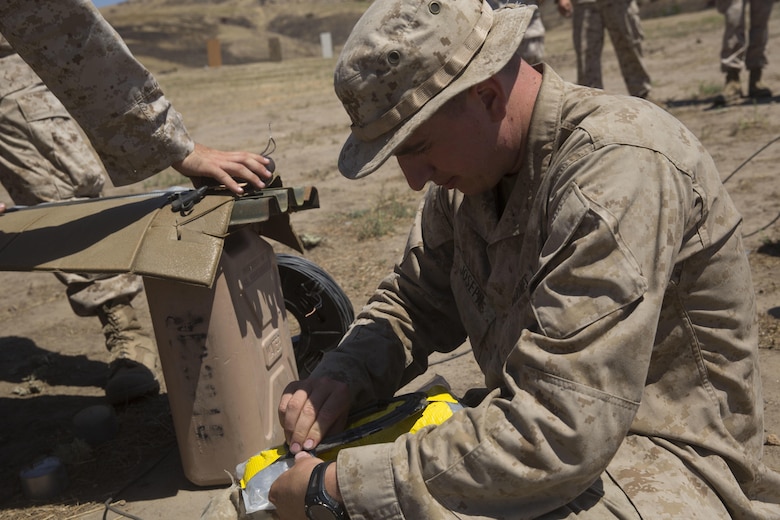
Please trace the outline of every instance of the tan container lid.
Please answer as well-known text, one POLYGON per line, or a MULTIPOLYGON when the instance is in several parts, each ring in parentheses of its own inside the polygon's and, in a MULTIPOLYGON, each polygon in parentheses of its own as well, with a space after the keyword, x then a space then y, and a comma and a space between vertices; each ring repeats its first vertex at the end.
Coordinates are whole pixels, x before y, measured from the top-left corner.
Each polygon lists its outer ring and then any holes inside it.
POLYGON ((39 205, 0 214, 0 271, 53 271, 83 273, 132 273, 207 286, 213 283, 225 236, 238 227, 251 224, 257 227, 258 232, 301 251, 301 246, 289 223, 289 213, 319 206, 317 191, 313 188, 284 188, 278 181, 269 188, 238 198, 222 188, 161 192, 39 205), (190 209, 182 210, 176 205, 184 195, 196 198, 190 209))

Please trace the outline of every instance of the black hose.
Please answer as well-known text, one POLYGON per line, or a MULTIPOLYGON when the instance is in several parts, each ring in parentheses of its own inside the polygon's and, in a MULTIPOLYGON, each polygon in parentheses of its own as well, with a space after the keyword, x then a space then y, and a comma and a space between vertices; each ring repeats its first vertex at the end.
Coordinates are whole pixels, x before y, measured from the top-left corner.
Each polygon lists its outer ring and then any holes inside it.
POLYGON ((329 274, 316 264, 300 256, 281 253, 277 253, 276 257, 278 266, 286 312, 296 320, 300 330, 292 339, 300 379, 308 376, 321 359, 324 353, 336 347, 354 319, 354 312, 350 300, 341 288, 329 274))

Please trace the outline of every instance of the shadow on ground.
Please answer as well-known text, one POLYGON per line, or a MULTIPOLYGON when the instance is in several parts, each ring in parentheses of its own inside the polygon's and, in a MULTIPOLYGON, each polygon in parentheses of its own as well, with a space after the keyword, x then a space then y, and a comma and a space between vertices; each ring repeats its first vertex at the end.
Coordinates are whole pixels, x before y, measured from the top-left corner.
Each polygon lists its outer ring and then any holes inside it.
POLYGON ((166 463, 180 465, 167 395, 161 394, 114 408, 118 427, 114 436, 102 442, 90 444, 76 434, 73 419, 78 412, 95 405, 107 405, 102 388, 107 365, 80 355, 70 356, 44 350, 26 337, 0 337, 0 383, 12 388, 13 397, 0 397, 0 414, 3 424, 0 434, 0 483, 0 517, 12 510, 37 505, 73 505, 99 502, 122 495, 124 499, 151 500, 173 496, 190 485, 184 480, 157 482, 152 486, 135 485, 160 464, 172 458, 176 461, 166 463), (20 472, 49 456, 59 457, 65 465, 68 485, 61 494, 46 500, 32 500, 22 492, 20 472))

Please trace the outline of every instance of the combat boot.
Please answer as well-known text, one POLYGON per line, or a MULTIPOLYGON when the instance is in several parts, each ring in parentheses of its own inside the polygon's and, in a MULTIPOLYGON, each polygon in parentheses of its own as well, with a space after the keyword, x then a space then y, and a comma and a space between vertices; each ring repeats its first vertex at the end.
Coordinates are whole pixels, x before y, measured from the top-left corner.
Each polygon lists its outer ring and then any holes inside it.
POLYGON ((721 93, 715 98, 714 103, 715 106, 724 106, 738 102, 742 96, 741 84, 740 82, 739 71, 733 70, 727 72, 725 85, 721 93))
POLYGON ((105 388, 106 397, 111 404, 122 404, 141 397, 159 392, 160 386, 157 376, 158 370, 158 359, 155 346, 150 338, 142 329, 136 317, 135 310, 126 298, 109 302, 103 305, 98 312, 110 357, 108 378, 105 388))
POLYGON ((762 74, 762 69, 760 68, 750 70, 749 85, 749 97, 754 98, 768 98, 772 97, 771 89, 764 84, 761 80, 762 74))

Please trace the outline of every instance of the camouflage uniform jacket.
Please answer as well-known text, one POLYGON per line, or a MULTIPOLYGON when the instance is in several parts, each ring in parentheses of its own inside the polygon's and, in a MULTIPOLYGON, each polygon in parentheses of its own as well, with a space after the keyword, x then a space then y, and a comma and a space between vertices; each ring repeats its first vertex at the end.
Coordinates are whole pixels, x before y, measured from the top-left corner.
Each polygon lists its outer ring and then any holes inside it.
POLYGON ((386 396, 425 370, 431 351, 452 351, 468 338, 491 393, 480 405, 460 412, 440 426, 398 438, 397 442, 342 450, 338 457, 338 479, 351 519, 536 518, 577 498, 606 472, 624 491, 640 518, 779 518, 780 477, 762 465, 763 424, 754 301, 749 267, 740 236, 741 218, 723 187, 715 164, 694 135, 670 115, 646 101, 614 96, 564 82, 550 67, 543 66, 543 81, 530 126, 524 164, 501 216, 494 192, 470 197, 437 186, 429 190, 417 215, 403 257, 391 276, 384 280, 336 350, 327 354, 314 373, 347 381, 357 404, 386 396), (699 516, 701 500, 714 501, 718 516, 699 516))
POLYGON ((0 68, 0 98, 3 98, 9 94, 40 82, 38 77, 13 49, 6 39, 0 34, 0 68))
POLYGON ((82 127, 105 165, 108 173, 115 185, 124 185, 142 180, 183 159, 193 150, 195 144, 185 129, 181 116, 164 96, 155 78, 134 57, 121 39, 89 0, 0 0, 0 31, 63 104, 82 127))

